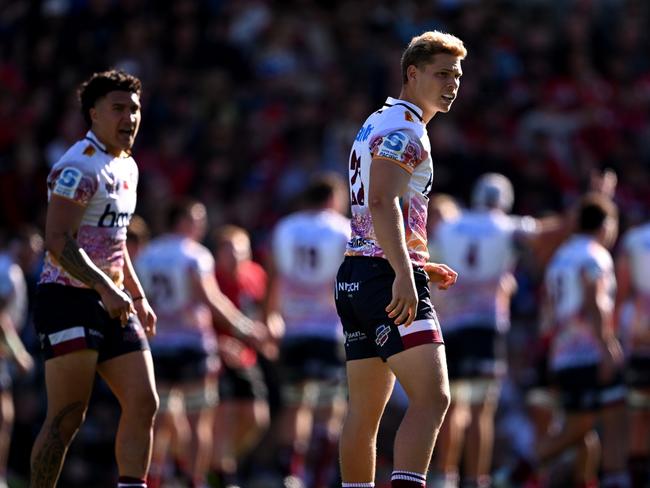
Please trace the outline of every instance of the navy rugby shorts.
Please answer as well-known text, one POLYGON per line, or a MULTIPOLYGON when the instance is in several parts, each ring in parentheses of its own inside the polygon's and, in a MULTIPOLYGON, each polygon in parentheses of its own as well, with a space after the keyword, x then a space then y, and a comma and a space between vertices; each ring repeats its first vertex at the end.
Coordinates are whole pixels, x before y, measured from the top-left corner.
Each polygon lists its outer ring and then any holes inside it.
POLYGON ((351 360, 378 357, 385 361, 388 357, 410 348, 427 343, 443 343, 439 322, 431 301, 427 275, 423 268, 414 266, 415 283, 419 298, 415 321, 408 327, 395 325, 394 319, 389 318, 385 308, 392 301, 392 287, 395 274, 388 261, 382 258, 347 256, 341 265, 337 275, 335 293, 336 307, 344 329, 346 359, 351 360))
POLYGON ((41 350, 46 360, 80 350, 91 349, 99 351, 98 363, 132 352, 149 349, 149 345, 143 328, 135 314, 130 317, 127 324, 123 327, 119 319, 110 318, 101 301, 99 294, 93 290, 49 283, 39 285, 36 294, 34 313, 34 323, 39 339, 41 350))

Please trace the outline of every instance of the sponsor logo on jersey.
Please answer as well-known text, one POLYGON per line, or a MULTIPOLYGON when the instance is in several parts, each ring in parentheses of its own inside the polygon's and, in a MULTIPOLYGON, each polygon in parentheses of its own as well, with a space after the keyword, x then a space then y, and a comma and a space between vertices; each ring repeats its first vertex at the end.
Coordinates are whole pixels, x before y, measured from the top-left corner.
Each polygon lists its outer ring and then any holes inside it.
POLYGON ((350 240, 350 242, 349 246, 354 249, 364 248, 370 244, 372 242, 368 239, 360 237, 355 237, 350 240))
POLYGON ((355 139, 355 141, 362 142, 368 139, 368 138, 374 127, 370 124, 367 125, 362 127, 359 131, 355 139))
POLYGON ((409 122, 414 122, 414 120, 410 112, 409 111, 405 111, 404 114, 405 120, 409 122))
POLYGON ((127 212, 118 212, 117 210, 113 210, 110 203, 107 203, 105 209, 103 213, 100 217, 98 223, 98 227, 125 227, 129 224, 132 214, 127 212))
POLYGON ((376 156, 401 161, 404 153, 407 147, 408 139, 405 133, 398 131, 385 135, 379 143, 377 149, 376 156))
POLYGON ((388 340, 389 335, 391 331, 390 327, 386 325, 380 325, 375 332, 376 337, 375 342, 380 347, 384 346, 388 340))
POLYGON ((72 167, 68 167, 63 169, 56 180, 53 188, 52 193, 71 199, 73 198, 82 178, 82 173, 79 169, 72 167))

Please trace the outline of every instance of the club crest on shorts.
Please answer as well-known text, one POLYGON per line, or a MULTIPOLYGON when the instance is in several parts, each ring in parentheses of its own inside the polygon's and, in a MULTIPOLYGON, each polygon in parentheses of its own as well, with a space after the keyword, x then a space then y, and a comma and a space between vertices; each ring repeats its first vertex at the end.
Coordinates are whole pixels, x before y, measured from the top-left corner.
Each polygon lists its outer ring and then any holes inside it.
POLYGON ((389 334, 391 331, 390 327, 386 325, 380 325, 375 332, 376 337, 375 342, 380 347, 384 346, 388 339, 389 334))

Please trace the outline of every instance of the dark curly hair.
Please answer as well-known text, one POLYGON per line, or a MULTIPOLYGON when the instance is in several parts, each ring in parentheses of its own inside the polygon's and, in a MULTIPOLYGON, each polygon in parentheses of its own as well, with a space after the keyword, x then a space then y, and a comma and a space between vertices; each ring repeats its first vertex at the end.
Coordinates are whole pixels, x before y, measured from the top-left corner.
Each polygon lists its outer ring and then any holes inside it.
POLYGON ((85 121, 89 127, 92 123, 89 111, 101 97, 112 91, 125 91, 135 93, 140 97, 142 87, 141 82, 137 77, 120 70, 109 70, 107 71, 94 73, 89 79, 82 83, 78 90, 78 94, 81 105, 81 111, 85 121))

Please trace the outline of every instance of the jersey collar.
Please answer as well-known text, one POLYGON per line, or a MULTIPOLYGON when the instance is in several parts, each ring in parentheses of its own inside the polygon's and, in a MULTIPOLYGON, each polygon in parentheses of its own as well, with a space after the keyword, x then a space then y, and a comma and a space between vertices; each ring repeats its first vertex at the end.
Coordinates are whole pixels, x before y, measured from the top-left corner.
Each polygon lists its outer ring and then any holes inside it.
POLYGON ((94 145, 101 151, 107 154, 108 154, 108 152, 105 145, 101 143, 97 137, 92 131, 93 130, 89 130, 85 135, 85 139, 89 141, 94 145))
POLYGON ((422 118, 423 113, 422 109, 416 105, 410 102, 404 101, 406 100, 396 99, 388 96, 384 105, 390 107, 397 105, 403 106, 409 110, 423 123, 423 116, 422 118))

